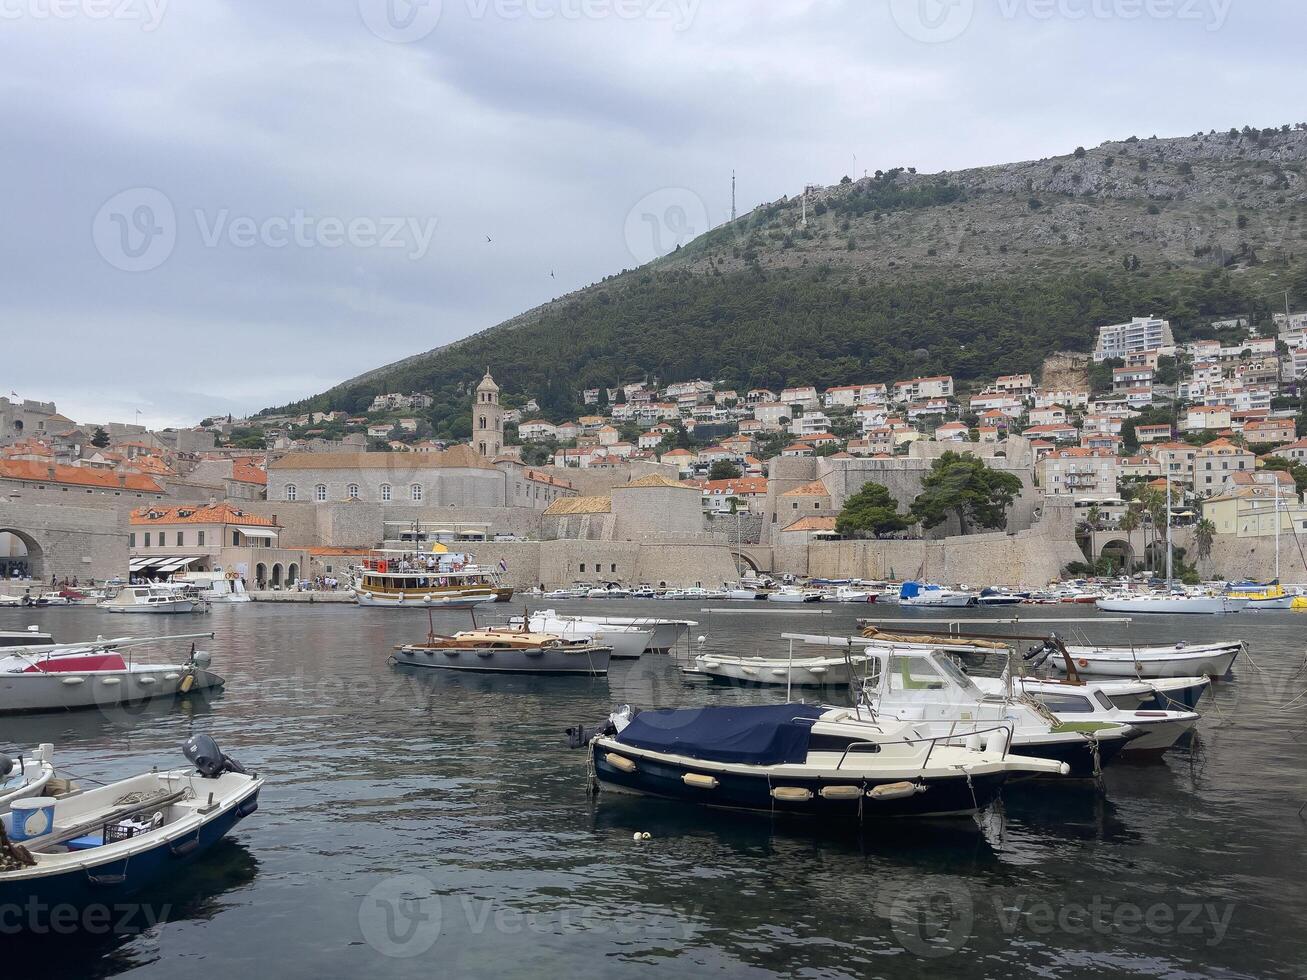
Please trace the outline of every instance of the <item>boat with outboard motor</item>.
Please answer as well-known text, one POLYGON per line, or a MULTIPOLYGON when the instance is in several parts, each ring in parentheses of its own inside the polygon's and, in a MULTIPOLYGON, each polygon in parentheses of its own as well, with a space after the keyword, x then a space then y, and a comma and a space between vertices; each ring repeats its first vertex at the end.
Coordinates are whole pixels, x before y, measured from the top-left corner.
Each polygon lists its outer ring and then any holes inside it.
POLYGON ((32 797, 19 800, 0 819, 0 908, 85 908, 138 892, 159 880, 175 876, 185 864, 197 858, 258 809, 258 799, 264 780, 224 755, 208 735, 190 737, 182 749, 193 767, 163 772, 156 770, 59 798, 32 797))
MULTIPOLYGON (((1244 641, 1225 641, 1205 644, 1177 643, 1171 646, 1108 647, 1102 646, 1066 645, 1066 651, 1077 672, 1089 676, 1144 678, 1189 678, 1200 677, 1223 678, 1228 674, 1240 653, 1246 652, 1244 641)), ((1027 652, 1026 658, 1035 668, 1047 661, 1053 670, 1067 673, 1067 662, 1056 647, 1046 643, 1027 652)))
POLYGON ((844 823, 894 817, 947 817, 973 814, 991 804, 1009 777, 1068 774, 1066 764, 1014 755, 1007 750, 1008 724, 978 726, 976 740, 960 746, 909 723, 879 717, 867 709, 798 704, 635 711, 624 705, 596 730, 570 729, 569 745, 587 750, 591 787, 674 800, 710 807, 763 813, 773 816, 803 816, 844 823))
POLYGON ((717 654, 700 654, 690 664, 681 666, 682 677, 688 680, 707 680, 714 683, 744 686, 767 686, 812 688, 846 686, 861 675, 868 662, 867 658, 858 655, 830 657, 813 657, 805 656, 789 659, 770 657, 745 657, 717 654))
POLYGON ((14 801, 23 798, 43 795, 43 791, 55 774, 53 764, 53 745, 45 742, 31 755, 20 753, 15 757, 0 751, 0 813, 6 812, 14 801))
POLYGON ((899 591, 899 605, 906 608, 929 608, 933 607, 962 608, 976 605, 977 598, 975 594, 960 590, 948 589, 932 583, 903 582, 899 591))
POLYGON ((405 666, 484 673, 603 676, 608 674, 612 648, 595 643, 592 638, 570 639, 554 634, 529 630, 477 629, 457 633, 449 637, 430 634, 424 642, 396 646, 392 657, 394 663, 405 666))
POLYGON ((182 614, 198 611, 195 598, 175 589, 162 585, 145 584, 119 586, 106 591, 105 597, 96 607, 107 612, 122 614, 182 614))
POLYGON ((209 671, 210 654, 196 649, 193 641, 188 659, 182 664, 135 663, 130 652, 141 646, 213 638, 213 632, 165 637, 103 639, 73 644, 40 644, 0 649, 0 714, 34 712, 143 704, 158 699, 168 699, 198 691, 223 687, 223 678, 209 671))

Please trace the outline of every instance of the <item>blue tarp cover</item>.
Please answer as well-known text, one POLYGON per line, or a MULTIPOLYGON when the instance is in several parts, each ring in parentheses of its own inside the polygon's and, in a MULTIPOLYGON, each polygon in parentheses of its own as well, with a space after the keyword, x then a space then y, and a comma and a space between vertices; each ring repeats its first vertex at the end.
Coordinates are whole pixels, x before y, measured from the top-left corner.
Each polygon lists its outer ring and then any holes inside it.
POLYGON ((762 765, 806 762, 812 721, 820 717, 826 709, 809 705, 787 704, 781 705, 652 710, 639 713, 618 737, 619 742, 635 747, 709 761, 762 765))

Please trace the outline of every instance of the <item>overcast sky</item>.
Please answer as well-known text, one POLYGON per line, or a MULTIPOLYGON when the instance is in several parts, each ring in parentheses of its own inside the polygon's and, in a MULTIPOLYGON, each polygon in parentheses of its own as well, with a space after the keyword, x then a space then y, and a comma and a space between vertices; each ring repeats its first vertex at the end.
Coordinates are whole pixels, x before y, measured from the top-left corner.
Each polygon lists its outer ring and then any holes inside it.
POLYGON ((740 210, 853 172, 911 165, 925 172, 1046 156, 1109 139, 1299 121, 1304 114, 1303 4, 1238 0, 434 0, 0 0, 0 393, 53 400, 72 418, 190 425, 206 414, 249 411, 312 394, 361 371, 465 335, 650 257, 729 216, 731 168, 737 169, 740 210))

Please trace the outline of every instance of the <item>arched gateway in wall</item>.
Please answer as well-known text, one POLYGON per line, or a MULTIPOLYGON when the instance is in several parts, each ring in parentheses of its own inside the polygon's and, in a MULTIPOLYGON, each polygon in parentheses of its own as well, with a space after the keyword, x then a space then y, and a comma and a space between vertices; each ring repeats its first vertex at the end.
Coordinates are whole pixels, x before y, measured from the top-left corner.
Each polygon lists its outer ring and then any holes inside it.
POLYGON ((44 581, 48 576, 45 559, 46 549, 39 539, 33 533, 14 527, 9 527, 0 522, 0 577, 10 580, 16 577, 44 581))

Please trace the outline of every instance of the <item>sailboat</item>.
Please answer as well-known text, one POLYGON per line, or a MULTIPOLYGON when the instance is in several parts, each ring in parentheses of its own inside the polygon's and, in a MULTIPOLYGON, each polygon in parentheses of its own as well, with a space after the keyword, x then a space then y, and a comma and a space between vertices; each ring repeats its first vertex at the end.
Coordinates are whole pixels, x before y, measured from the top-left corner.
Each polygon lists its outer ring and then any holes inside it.
POLYGON ((1283 520, 1280 502, 1280 488, 1278 476, 1274 485, 1275 519, 1275 577, 1273 582, 1264 585, 1248 582, 1230 586, 1227 590, 1227 595, 1233 598, 1247 600, 1246 608, 1250 610, 1289 610, 1293 608, 1295 596, 1286 592, 1281 585, 1281 535, 1283 520))
POLYGON ((1128 590, 1103 597, 1096 601, 1096 606, 1100 611, 1135 614, 1210 615, 1238 612, 1247 606, 1246 600, 1229 596, 1209 594, 1194 594, 1175 590, 1173 573, 1172 500, 1170 475, 1168 470, 1166 477, 1166 571, 1167 592, 1155 593, 1136 593, 1128 590))

